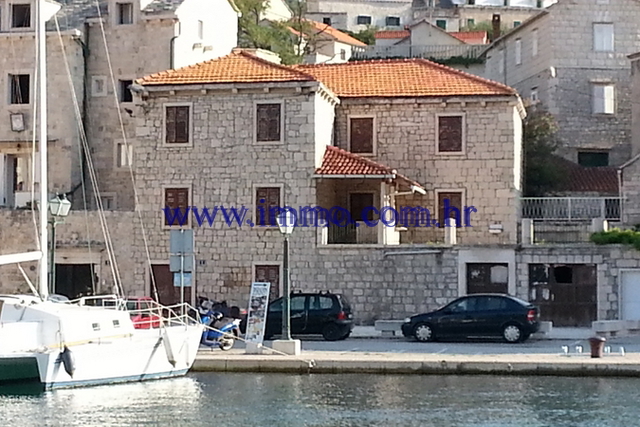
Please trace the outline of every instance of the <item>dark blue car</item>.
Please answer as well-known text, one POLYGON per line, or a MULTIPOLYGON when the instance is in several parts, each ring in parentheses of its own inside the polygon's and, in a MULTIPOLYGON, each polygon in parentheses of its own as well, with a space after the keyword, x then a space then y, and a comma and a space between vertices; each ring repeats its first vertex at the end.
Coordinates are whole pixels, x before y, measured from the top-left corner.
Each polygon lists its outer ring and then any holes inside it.
POLYGON ((427 342, 442 338, 493 337, 501 337, 507 342, 512 343, 523 342, 539 329, 539 308, 528 302, 505 294, 473 294, 456 299, 443 307, 433 312, 418 314, 406 319, 402 327, 404 337, 413 337, 422 342, 427 342))

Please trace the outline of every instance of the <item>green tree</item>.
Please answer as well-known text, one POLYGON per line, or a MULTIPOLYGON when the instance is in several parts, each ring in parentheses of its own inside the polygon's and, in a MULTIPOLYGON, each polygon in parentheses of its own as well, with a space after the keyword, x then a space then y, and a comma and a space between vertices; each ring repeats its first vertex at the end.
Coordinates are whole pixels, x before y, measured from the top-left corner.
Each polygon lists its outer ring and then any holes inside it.
POLYGON ((268 0, 235 0, 235 3, 241 12, 241 16, 238 22, 238 39, 239 47, 270 49, 273 42, 277 35, 271 26, 265 25, 261 22, 261 18, 268 7, 268 0))
POLYGON ((523 122, 524 179, 524 197, 540 197, 546 195, 563 181, 564 173, 558 168, 553 160, 555 152, 561 146, 561 142, 557 135, 558 127, 554 116, 540 107, 535 105, 527 107, 527 116, 523 122))
POLYGON ((368 45, 375 45, 375 34, 378 30, 378 28, 374 26, 368 26, 367 28, 356 33, 351 31, 343 30, 342 31, 348 34, 358 40, 368 45))

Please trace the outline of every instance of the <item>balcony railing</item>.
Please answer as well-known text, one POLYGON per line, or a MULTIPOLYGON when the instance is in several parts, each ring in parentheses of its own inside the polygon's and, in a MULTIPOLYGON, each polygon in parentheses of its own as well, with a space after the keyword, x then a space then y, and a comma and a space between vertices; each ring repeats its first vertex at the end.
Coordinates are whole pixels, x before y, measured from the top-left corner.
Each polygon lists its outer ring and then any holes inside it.
POLYGON ((374 227, 370 227, 363 222, 359 222, 357 227, 353 224, 347 224, 344 226, 338 226, 334 224, 330 224, 328 228, 328 244, 378 244, 378 229, 379 225, 374 227))
POLYGON ((362 51, 358 52, 354 52, 353 56, 357 59, 380 58, 400 57, 405 58, 422 58, 440 60, 445 60, 454 57, 477 59, 483 50, 486 49, 486 45, 394 45, 390 46, 368 46, 362 51))
POLYGON ((621 217, 621 203, 619 197, 542 197, 538 198, 522 198, 522 217, 536 220, 549 221, 565 221, 588 220, 598 218, 602 218, 612 221, 620 221, 621 217))

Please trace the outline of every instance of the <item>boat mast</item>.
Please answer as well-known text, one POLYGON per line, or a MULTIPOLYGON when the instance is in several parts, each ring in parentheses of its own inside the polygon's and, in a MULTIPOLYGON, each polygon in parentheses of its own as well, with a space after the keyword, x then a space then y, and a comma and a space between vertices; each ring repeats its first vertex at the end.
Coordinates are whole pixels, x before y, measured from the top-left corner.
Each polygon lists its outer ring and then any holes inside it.
POLYGON ((40 259, 39 280, 39 290, 41 298, 46 299, 48 295, 48 222, 48 183, 47 160, 47 119, 46 64, 46 33, 44 12, 46 0, 37 0, 37 25, 36 34, 38 58, 38 87, 39 111, 40 115, 39 120, 40 180, 40 200, 39 204, 40 228, 40 249, 42 253, 42 258, 40 259))

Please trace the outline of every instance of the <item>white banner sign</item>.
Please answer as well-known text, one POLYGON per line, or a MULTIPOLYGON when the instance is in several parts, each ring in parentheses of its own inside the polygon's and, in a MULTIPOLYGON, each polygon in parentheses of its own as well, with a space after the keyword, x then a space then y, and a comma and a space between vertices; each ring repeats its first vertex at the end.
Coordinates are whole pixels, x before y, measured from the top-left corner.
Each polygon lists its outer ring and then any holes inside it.
POLYGON ((245 336, 245 340, 256 345, 262 344, 266 326, 266 322, 269 298, 270 283, 258 282, 252 283, 252 285, 247 316, 247 323, 245 336))

